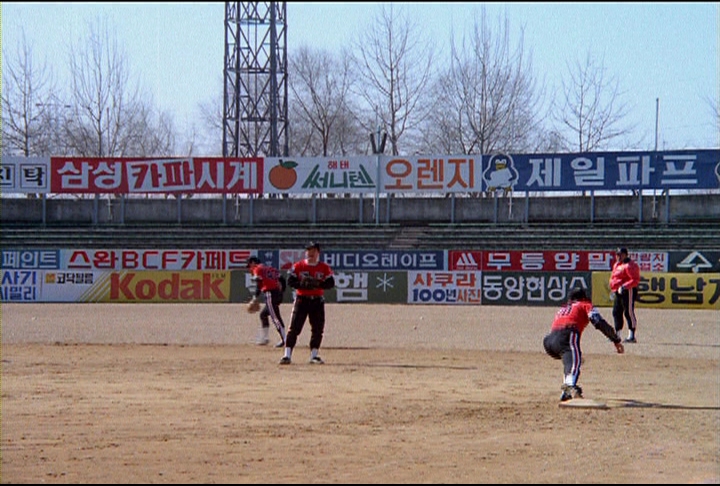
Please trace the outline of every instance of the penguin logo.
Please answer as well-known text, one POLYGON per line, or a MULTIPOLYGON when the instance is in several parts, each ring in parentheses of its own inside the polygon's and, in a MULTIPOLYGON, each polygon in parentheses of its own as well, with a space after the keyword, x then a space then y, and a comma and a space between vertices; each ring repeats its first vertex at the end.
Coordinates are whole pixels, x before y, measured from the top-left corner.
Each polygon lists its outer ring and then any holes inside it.
POLYGON ((487 187, 487 192, 493 192, 502 190, 505 195, 512 191, 513 186, 517 184, 519 177, 518 173, 514 166, 514 162, 511 156, 506 154, 494 154, 489 160, 487 169, 483 173, 483 179, 487 187))

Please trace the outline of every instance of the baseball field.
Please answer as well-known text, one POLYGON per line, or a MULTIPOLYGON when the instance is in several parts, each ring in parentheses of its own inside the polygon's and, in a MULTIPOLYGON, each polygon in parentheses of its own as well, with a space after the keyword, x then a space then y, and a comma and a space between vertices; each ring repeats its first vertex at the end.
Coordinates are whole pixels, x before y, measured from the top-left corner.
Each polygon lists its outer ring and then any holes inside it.
MULTIPOLYGON (((638 309, 638 341, 619 356, 603 335, 590 326, 583 335, 584 363, 579 383, 588 397, 606 402, 606 409, 559 408, 562 364, 548 357, 541 347, 555 308, 525 307, 328 304, 321 365, 308 364, 309 324, 302 332, 290 366, 278 366, 282 351, 271 347, 277 336, 271 329, 271 346, 255 346, 259 317, 246 314, 242 304, 2 304, 1 311, 2 350, 1 483, 653 483, 720 484, 720 317, 717 311, 638 309)), ((283 318, 289 323, 290 305, 282 305, 283 318)), ((609 321, 610 308, 600 311, 609 321)))

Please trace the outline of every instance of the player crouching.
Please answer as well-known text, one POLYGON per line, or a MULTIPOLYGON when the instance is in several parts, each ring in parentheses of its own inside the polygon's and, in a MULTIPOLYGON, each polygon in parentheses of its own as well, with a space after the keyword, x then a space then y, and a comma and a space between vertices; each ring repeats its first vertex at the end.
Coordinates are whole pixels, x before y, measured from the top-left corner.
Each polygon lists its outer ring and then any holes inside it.
POLYGON ((564 381, 560 400, 565 401, 575 398, 583 398, 582 390, 578 383, 582 361, 582 353, 580 343, 582 334, 589 322, 614 343, 617 353, 622 354, 624 350, 621 338, 614 329, 598 312, 582 288, 574 288, 569 295, 569 299, 556 313, 552 324, 550 333, 543 338, 543 345, 546 353, 553 358, 562 360, 564 371, 564 381))

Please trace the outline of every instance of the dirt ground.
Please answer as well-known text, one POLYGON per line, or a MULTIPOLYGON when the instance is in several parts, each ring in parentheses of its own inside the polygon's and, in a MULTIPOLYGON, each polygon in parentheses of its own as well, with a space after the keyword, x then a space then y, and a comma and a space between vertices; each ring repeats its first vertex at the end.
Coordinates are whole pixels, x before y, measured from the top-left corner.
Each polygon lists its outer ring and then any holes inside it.
MULTIPOLYGON (((638 342, 620 356, 602 334, 589 326, 583 337, 584 363, 580 380, 587 397, 606 401, 608 410, 558 408, 562 365, 544 354, 541 343, 556 309, 523 307, 328 304, 325 339, 320 353, 326 365, 308 365, 309 326, 304 330, 290 366, 278 366, 282 351, 271 346, 255 346, 258 320, 233 304, 3 304, 1 309, 2 341, 2 464, 2 483, 661 483, 719 484, 720 480, 720 319, 716 311, 639 310, 638 342)), ((290 305, 283 305, 283 316, 289 321, 290 305)), ((600 309, 607 319, 611 310, 600 309)))

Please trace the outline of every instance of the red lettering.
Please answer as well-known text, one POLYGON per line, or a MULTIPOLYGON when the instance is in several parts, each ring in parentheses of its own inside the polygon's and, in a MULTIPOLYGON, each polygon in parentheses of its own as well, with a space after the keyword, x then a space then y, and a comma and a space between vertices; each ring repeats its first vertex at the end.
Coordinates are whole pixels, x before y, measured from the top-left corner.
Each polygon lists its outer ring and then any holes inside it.
POLYGON ((188 300, 199 301, 211 300, 215 298, 222 300, 227 299, 221 288, 224 279, 216 274, 203 274, 201 279, 181 279, 180 273, 172 273, 169 278, 163 279, 157 283, 153 280, 145 278, 146 279, 135 280, 137 273, 112 273, 110 280, 110 300, 126 300, 132 301, 137 300, 147 301, 157 299, 168 301, 188 300))
POLYGON ((167 269, 170 265, 172 263, 177 263, 177 251, 164 251, 162 254, 162 269, 167 269))
POLYGON ((138 281, 135 287, 135 292, 136 296, 140 299, 147 300, 151 300, 156 294, 156 287, 154 282, 148 279, 138 281))
POLYGON ((118 258, 114 250, 108 251, 102 250, 104 251, 96 251, 94 255, 94 264, 95 268, 101 269, 103 268, 110 269, 114 268, 118 258))
POLYGON ((91 268, 90 259, 86 251, 77 250, 72 253, 68 263, 68 268, 91 268))
POLYGON ((196 279, 192 280, 183 280, 183 286, 187 285, 187 288, 182 288, 181 295, 182 299, 187 300, 200 300, 203 294, 202 289, 202 282, 196 279))
POLYGON ((158 294, 160 298, 168 300, 177 300, 179 296, 179 286, 180 288, 179 276, 177 273, 173 273, 170 279, 166 279, 161 281, 158 285, 158 294))
MULTIPOLYGON (((195 252, 193 251, 187 251, 183 250, 185 251, 181 251, 181 258, 183 259, 183 263, 181 268, 184 270, 188 268, 192 263, 195 257, 195 252)), ((198 269, 202 269, 200 265, 196 265, 197 270, 198 269)))
POLYGON ((149 262, 149 258, 152 254, 152 256, 156 256, 158 253, 158 251, 153 250, 149 250, 144 252, 143 257, 143 265, 145 269, 157 269, 158 267, 157 265, 153 265, 149 262))
POLYGON ((222 279, 218 278, 213 281, 211 281, 212 276, 209 274, 203 274, 203 299, 209 299, 211 290, 217 298, 223 298, 224 296, 219 286, 222 282, 222 279))
POLYGON ((125 298, 129 300, 135 300, 135 296, 130 289, 129 286, 135 275, 134 273, 129 273, 123 276, 122 282, 119 274, 113 273, 111 277, 110 299, 115 300, 119 299, 119 294, 122 293, 125 298))
POLYGON ((123 251, 122 256, 122 269, 137 269, 138 265, 138 260, 139 260, 137 252, 133 251, 123 251))

